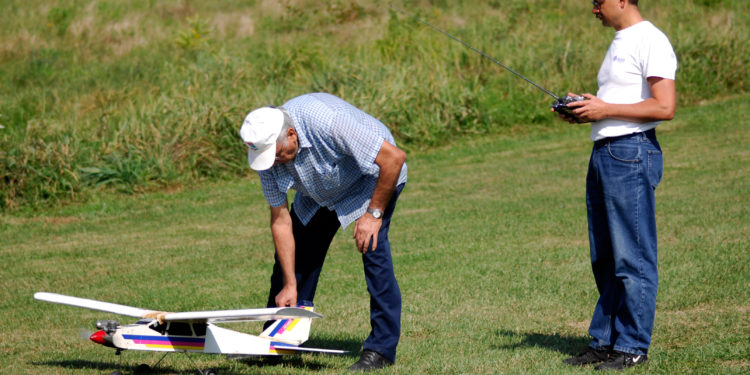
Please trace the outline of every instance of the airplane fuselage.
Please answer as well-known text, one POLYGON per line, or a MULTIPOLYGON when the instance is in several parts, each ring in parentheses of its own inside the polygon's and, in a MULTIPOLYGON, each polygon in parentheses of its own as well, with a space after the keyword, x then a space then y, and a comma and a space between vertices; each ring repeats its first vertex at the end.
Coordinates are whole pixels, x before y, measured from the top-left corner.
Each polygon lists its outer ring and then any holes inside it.
MULTIPOLYGON (((131 324, 119 327, 112 336, 112 341, 115 347, 122 349, 129 350, 166 351, 177 351, 204 352, 206 339, 205 334, 201 335, 190 334, 188 335, 177 335, 166 333, 161 333, 155 330, 148 324, 131 324)), ((203 330, 205 333, 205 323, 203 330)))
POLYGON ((100 330, 91 336, 92 341, 121 350, 132 350, 170 352, 195 352, 217 354, 246 355, 273 355, 292 354, 291 348, 297 345, 272 340, 266 337, 255 336, 223 328, 210 323, 198 322, 170 322, 159 324, 154 321, 142 320, 136 323, 117 327, 111 334, 100 330))

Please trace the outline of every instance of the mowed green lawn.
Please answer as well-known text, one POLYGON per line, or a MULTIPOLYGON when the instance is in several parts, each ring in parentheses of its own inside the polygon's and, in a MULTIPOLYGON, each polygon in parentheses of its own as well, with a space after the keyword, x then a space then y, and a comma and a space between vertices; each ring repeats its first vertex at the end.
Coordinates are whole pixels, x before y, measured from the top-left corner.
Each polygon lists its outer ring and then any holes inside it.
MULTIPOLYGON (((391 231, 394 260, 403 296, 403 327, 397 365, 382 373, 466 374, 519 373, 579 374, 593 370, 565 367, 560 361, 586 345, 588 322, 597 296, 589 263, 584 195, 584 181, 590 146, 587 127, 561 123, 555 129, 516 127, 501 135, 460 140, 449 146, 409 156, 409 181, 397 208, 391 231)), ((116 370, 120 359, 128 373, 140 362, 153 363, 159 355, 129 351, 116 358, 114 351, 82 339, 98 319, 127 318, 32 300, 35 291, 49 291, 147 308, 178 311, 264 307, 274 251, 268 227, 268 211, 256 176, 248 170, 247 178, 168 192, 126 197, 101 193, 88 203, 43 211, 0 216, 0 313, 0 366, 3 374, 102 374, 116 370)), ((675 120, 658 126, 658 135, 665 153, 665 176, 657 192, 661 280, 650 363, 631 373, 750 373, 750 140, 748 95, 679 110, 675 120)), ((202 367, 214 367, 227 374, 342 373, 358 357, 361 344, 369 332, 368 300, 360 258, 353 247, 350 228, 335 237, 319 286, 315 306, 326 317, 314 322, 309 345, 351 350, 347 356, 301 355, 277 363, 264 360, 232 361, 219 356, 197 355, 191 357, 202 367)), ((182 355, 172 355, 159 373, 190 373, 194 369, 182 355)), ((254 333, 261 331, 258 324, 241 324, 235 328, 254 333)))

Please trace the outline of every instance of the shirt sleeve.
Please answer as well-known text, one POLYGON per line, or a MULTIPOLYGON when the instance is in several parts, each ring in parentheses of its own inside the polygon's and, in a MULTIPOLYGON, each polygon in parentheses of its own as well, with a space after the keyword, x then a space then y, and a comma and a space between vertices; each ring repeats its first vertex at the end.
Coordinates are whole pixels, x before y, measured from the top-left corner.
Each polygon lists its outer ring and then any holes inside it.
POLYGON ((260 179, 264 196, 271 207, 277 207, 281 206, 285 203, 287 198, 285 193, 280 190, 275 178, 274 178, 273 174, 274 172, 272 167, 271 169, 258 172, 260 179))
POLYGON ((356 163, 363 174, 378 175, 379 171, 379 167, 375 164, 375 160, 385 139, 380 130, 381 125, 373 118, 367 118, 365 114, 362 118, 357 118, 354 114, 342 113, 335 117, 331 128, 332 142, 337 152, 350 156, 356 161, 356 163))
POLYGON ((647 44, 648 48, 643 52, 643 66, 644 78, 653 77, 659 77, 667 79, 674 80, 676 76, 677 64, 677 60, 675 52, 666 35, 660 34, 661 35, 651 37, 647 44))

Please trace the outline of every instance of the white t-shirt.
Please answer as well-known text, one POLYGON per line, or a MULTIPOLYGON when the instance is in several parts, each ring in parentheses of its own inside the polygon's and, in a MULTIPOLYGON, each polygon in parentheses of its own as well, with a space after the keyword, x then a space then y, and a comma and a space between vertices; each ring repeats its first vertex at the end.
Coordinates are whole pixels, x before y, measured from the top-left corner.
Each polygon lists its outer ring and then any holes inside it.
MULTIPOLYGON (((619 104, 631 104, 653 97, 647 80, 648 77, 658 77, 674 80, 677 67, 677 60, 673 49, 666 35, 648 21, 642 21, 634 25, 616 32, 614 39, 609 48, 597 76, 599 88, 597 96, 605 102, 619 104)), ((608 137, 615 137, 653 129, 660 121, 640 123, 608 118, 591 123, 591 139, 596 140, 608 137)))

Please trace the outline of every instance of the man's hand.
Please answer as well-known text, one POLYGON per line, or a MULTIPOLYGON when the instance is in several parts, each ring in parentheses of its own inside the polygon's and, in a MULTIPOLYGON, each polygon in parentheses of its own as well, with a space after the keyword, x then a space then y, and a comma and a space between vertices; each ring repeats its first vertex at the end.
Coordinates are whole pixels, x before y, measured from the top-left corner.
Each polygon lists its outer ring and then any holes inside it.
POLYGON ((592 94, 586 93, 581 95, 585 98, 585 100, 568 104, 568 108, 573 108, 573 111, 582 122, 591 122, 600 120, 608 117, 608 113, 606 112, 608 104, 592 94))
MULTIPOLYGON (((574 116, 571 116, 565 113, 561 112, 557 112, 557 114, 559 118, 569 123, 574 124, 584 123, 584 121, 574 116)), ((550 109, 551 112, 556 112, 554 109, 550 109)))
MULTIPOLYGON (((574 124, 586 123, 597 120, 583 115, 581 114, 588 110, 582 108, 590 104, 593 99, 598 100, 602 104, 606 104, 594 96, 590 94, 584 94, 580 95, 573 93, 566 94, 571 97, 581 96, 586 99, 582 101, 574 101, 567 104, 567 106, 570 110, 576 116, 572 116, 558 111, 558 117, 569 123, 574 124)), ((554 112, 554 108, 550 110, 554 112)))
POLYGON ((353 238, 355 239, 357 249, 362 254, 366 253, 371 240, 372 242, 372 250, 375 251, 377 244, 378 234, 382 223, 382 219, 375 219, 370 213, 366 213, 355 222, 353 238))
POLYGON ((275 298, 275 300, 277 307, 297 307, 297 294, 296 285, 292 286, 286 285, 279 293, 275 298))

